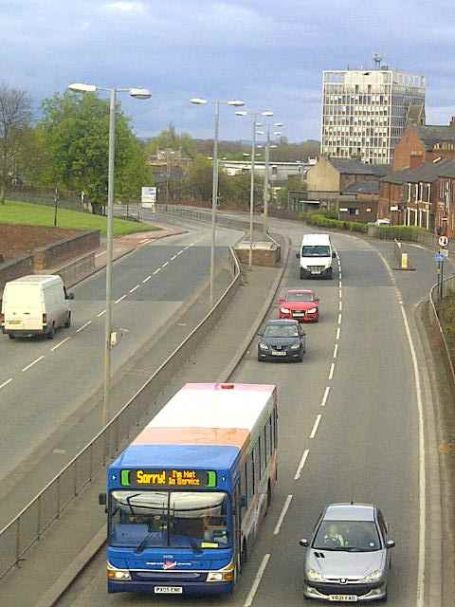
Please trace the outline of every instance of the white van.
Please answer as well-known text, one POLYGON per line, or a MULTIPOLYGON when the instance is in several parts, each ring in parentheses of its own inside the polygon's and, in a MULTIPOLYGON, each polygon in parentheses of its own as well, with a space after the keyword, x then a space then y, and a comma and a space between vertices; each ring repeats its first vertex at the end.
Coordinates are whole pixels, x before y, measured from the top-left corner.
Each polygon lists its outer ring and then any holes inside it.
POLYGON ((18 336, 46 335, 50 340, 54 337, 56 329, 60 327, 69 327, 71 323, 71 312, 67 300, 75 298, 73 294, 67 294, 63 281, 59 275, 27 275, 6 283, 3 294, 2 305, 0 317, 2 332, 8 335, 12 339, 18 336))
POLYGON ((336 256, 330 238, 329 234, 305 234, 303 237, 300 250, 296 255, 300 262, 300 278, 313 277, 317 276, 331 279, 333 274, 332 261, 336 256))

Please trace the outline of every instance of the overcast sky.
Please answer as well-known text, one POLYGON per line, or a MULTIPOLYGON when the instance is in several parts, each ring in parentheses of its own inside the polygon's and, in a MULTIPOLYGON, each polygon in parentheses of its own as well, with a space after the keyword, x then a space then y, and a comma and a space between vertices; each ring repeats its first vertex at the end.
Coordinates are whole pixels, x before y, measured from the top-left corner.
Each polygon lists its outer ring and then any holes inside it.
MULTIPOLYGON (((0 0, 0 81, 9 86, 28 91, 38 112, 42 99, 64 91, 70 82, 85 82, 107 87, 141 86, 150 88, 154 97, 148 101, 137 101, 121 95, 122 108, 133 120, 134 129, 140 137, 152 136, 173 123, 178 132, 188 132, 195 137, 213 137, 213 107, 191 106, 187 99, 195 96, 224 100, 235 98, 245 100, 251 109, 272 109, 277 121, 286 123, 286 134, 291 142, 320 137, 322 70, 373 67, 372 54, 379 51, 391 67, 424 75, 427 80, 427 123, 446 124, 455 110, 455 1, 449 0, 217 0, 0 0)), ((220 139, 249 139, 250 125, 249 120, 233 116, 232 108, 222 108, 220 124, 220 139)))

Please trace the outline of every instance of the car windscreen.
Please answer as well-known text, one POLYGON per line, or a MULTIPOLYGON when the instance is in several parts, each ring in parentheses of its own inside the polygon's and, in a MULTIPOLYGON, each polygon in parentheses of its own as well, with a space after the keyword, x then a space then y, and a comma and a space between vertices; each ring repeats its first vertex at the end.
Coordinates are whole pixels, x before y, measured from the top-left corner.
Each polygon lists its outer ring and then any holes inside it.
POLYGON ((308 245, 302 247, 301 257, 330 257, 331 255, 330 251, 330 247, 326 245, 308 245))
POLYGON ((169 492, 147 491, 113 491, 110 496, 110 542, 112 546, 133 548, 139 552, 151 547, 171 547, 190 548, 197 552, 203 549, 217 549, 230 547, 231 542, 231 527, 229 523, 229 498, 225 492, 169 492))
POLYGON ((299 335, 298 329, 296 326, 276 325, 268 325, 265 329, 263 335, 266 338, 294 337, 298 337, 299 335))
POLYGON ((285 300, 289 302, 312 302, 314 299, 314 294, 309 292, 288 292, 286 295, 285 300))
POLYGON ((375 523, 371 521, 329 521, 322 521, 312 545, 313 548, 321 550, 333 550, 359 552, 368 552, 382 549, 378 532, 375 523))

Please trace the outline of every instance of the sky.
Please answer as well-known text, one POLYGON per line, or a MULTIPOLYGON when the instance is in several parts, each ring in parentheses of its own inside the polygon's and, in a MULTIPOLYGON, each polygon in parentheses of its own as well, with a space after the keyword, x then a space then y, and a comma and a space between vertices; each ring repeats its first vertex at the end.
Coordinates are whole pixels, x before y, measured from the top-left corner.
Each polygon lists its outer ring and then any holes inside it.
MULTIPOLYGON (((0 0, 0 83, 29 93, 37 117, 43 100, 65 90, 71 82, 84 82, 107 88, 146 87, 153 93, 150 100, 135 100, 122 93, 119 97, 123 111, 131 118, 134 131, 141 137, 152 137, 172 124, 179 133, 185 132, 196 138, 212 138, 214 131, 214 105, 198 106, 188 103, 191 97, 202 97, 212 101, 243 100, 251 111, 271 110, 277 122, 285 123, 281 132, 294 142, 320 138, 322 70, 373 68, 373 53, 379 52, 390 67, 425 76, 427 81, 426 111, 428 124, 447 124, 455 109, 455 1, 446 0, 223 0, 0 0)), ((221 104, 219 137, 226 140, 249 140, 251 131, 251 118, 236 117, 232 108, 221 104)))

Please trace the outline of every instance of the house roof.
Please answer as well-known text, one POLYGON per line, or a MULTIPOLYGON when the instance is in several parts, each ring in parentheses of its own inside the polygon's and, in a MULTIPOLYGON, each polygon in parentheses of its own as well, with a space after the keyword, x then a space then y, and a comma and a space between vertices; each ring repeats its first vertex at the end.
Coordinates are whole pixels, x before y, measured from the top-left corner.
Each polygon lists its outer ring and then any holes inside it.
POLYGON ((418 167, 410 169, 405 169, 393 172, 383 177, 381 181, 391 183, 399 184, 408 183, 431 182, 436 181, 439 176, 455 176, 455 161, 450 159, 443 159, 436 162, 430 162, 424 163, 418 167))
POLYGON ((347 187, 343 190, 343 194, 379 194, 379 181, 366 181, 364 182, 360 182, 352 184, 347 187))
POLYGON ((429 150, 433 149, 434 145, 441 142, 451 142, 455 143, 455 127, 448 125, 427 125, 416 127, 419 136, 426 149, 429 150))
POLYGON ((342 174, 372 175, 375 175, 381 177, 385 175, 389 169, 389 165, 383 165, 367 164, 355 159, 333 158, 328 158, 328 160, 337 171, 342 174))

